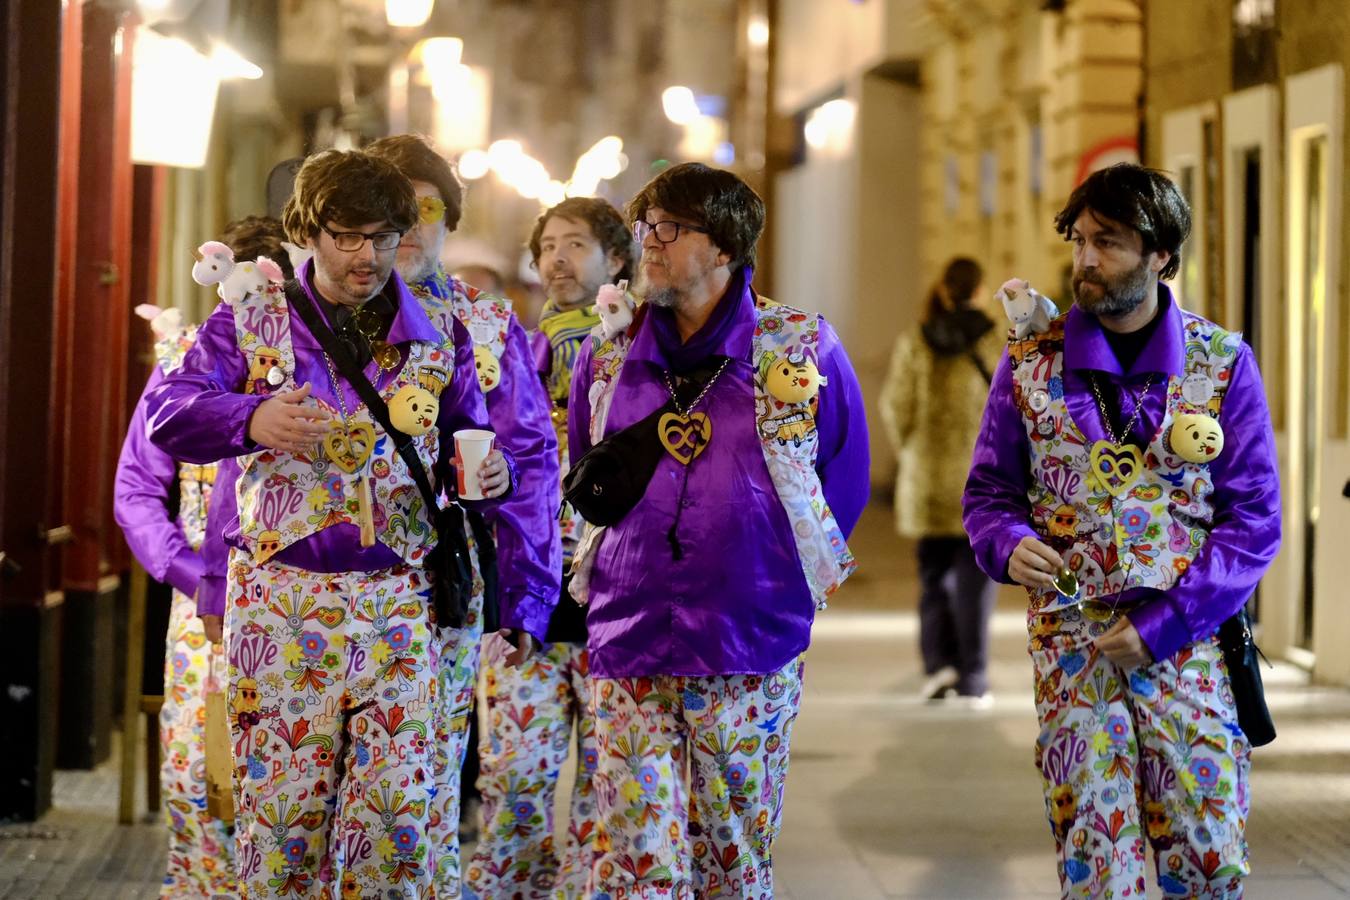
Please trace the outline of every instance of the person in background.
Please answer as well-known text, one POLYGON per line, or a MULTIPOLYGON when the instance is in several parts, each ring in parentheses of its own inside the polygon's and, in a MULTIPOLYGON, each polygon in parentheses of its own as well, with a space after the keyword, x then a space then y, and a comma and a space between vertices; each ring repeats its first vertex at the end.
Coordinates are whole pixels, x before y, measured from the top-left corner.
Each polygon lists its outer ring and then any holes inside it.
POLYGON ((950 261, 928 297, 922 323, 897 338, 880 404, 883 421, 899 462, 895 498, 897 532, 916 541, 921 590, 919 601, 919 642, 926 680, 920 696, 935 701, 952 693, 973 706, 988 705, 989 621, 996 598, 996 585, 978 567, 961 522, 961 497, 994 365, 1002 348, 1003 333, 979 306, 983 274, 978 262, 961 256, 950 261))

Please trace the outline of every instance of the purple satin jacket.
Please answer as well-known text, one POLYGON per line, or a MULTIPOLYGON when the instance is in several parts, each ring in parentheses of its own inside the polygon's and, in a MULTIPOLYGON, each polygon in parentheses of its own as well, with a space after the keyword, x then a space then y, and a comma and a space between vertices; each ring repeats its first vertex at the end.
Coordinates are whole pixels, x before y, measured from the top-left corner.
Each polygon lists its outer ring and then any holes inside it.
MULTIPOLYGON (((591 674, 606 678, 670 675, 766 674, 778 670, 807 648, 815 609, 800 564, 790 524, 771 479, 756 430, 752 341, 756 318, 749 284, 722 300, 734 304, 734 322, 707 352, 730 357, 732 362, 696 408, 713 420, 712 442, 690 466, 683 504, 680 499, 686 467, 664 453, 642 499, 628 515, 604 534, 591 577, 587 618, 591 674), (683 559, 675 560, 667 536, 678 513, 683 559)), ((821 322, 818 366, 830 383, 819 392, 817 469, 827 500, 845 536, 851 532, 867 500, 869 455, 865 408, 856 376, 835 331, 821 322)), ((661 375, 669 367, 649 315, 643 319, 620 375, 605 432, 610 435, 651 414, 669 399, 661 375)), ((574 464, 591 446, 589 389, 592 383, 592 342, 584 341, 574 365, 569 409, 569 457, 574 464)))
POLYGON ((151 443, 146 432, 146 396, 165 379, 160 366, 155 366, 133 412, 118 462, 114 484, 114 516, 137 560, 154 579, 167 583, 190 598, 197 590, 204 571, 204 557, 191 547, 180 526, 170 518, 168 504, 173 485, 178 478, 177 464, 173 457, 151 443))
MULTIPOLYGON (((257 447, 246 435, 252 411, 266 398, 242 393, 250 361, 238 350, 232 309, 222 303, 206 320, 182 365, 147 396, 150 440, 177 459, 206 463, 255 452, 257 447)), ((451 382, 442 392, 437 426, 443 436, 435 474, 448 484, 453 430, 489 427, 486 406, 476 376, 471 339, 461 324, 454 322, 455 367, 451 382)), ((275 557, 279 562, 318 572, 371 571, 400 564, 401 557, 385 545, 361 548, 356 525, 342 524, 330 527, 286 548, 275 557)), ((313 394, 336 408, 337 402, 319 343, 298 315, 290 317, 291 339, 296 355, 296 384, 311 383, 313 394)), ((526 595, 502 591, 501 624, 542 635, 557 597, 557 579, 526 595)), ((495 525, 509 519, 529 519, 535 506, 550 516, 551 495, 541 491, 537 483, 521 485, 511 453, 503 449, 512 470, 512 491, 497 501, 465 501, 483 510, 495 525)), ((437 333, 422 308, 395 272, 390 275, 390 286, 397 299, 397 310, 387 339, 406 356, 408 341, 436 341, 437 333)), ((230 501, 208 518, 208 542, 217 532, 230 544, 238 546, 238 517, 233 500, 238 467, 233 465, 218 474, 216 497, 226 493, 230 501)), ((199 600, 198 614, 224 613, 217 586, 199 600)), ((310 298, 318 299, 312 284, 313 260, 306 262, 297 275, 310 298)), ((366 370, 381 391, 398 372, 381 372, 372 363, 366 370)), ((338 376, 348 410, 356 410, 361 401, 349 384, 338 376)))
MULTIPOLYGON (((1218 420, 1225 434, 1225 450, 1209 466, 1213 485, 1214 524, 1208 538, 1175 587, 1167 591, 1135 587, 1120 594, 1120 605, 1135 604, 1127 615, 1156 659, 1167 659, 1190 643, 1210 636, 1249 599, 1278 550, 1281 532, 1278 463, 1264 387, 1251 348, 1243 342, 1240 346, 1218 420)), ((964 523, 980 567, 991 577, 1012 584, 1007 572, 1010 555, 1023 537, 1035 537, 1028 500, 1030 443, 1023 418, 1013 400, 1011 367, 1005 350, 993 380, 963 500, 964 523)), ((1073 306, 1065 323, 1064 388, 1068 412, 1090 442, 1108 438, 1086 374, 1099 371, 1115 392, 1126 420, 1134 411, 1134 399, 1149 377, 1183 374, 1185 353, 1181 314, 1166 285, 1158 284, 1161 322, 1129 371, 1123 372, 1096 318, 1073 306)), ((1142 410, 1132 435, 1140 442, 1157 431, 1166 409, 1167 377, 1163 377, 1142 397, 1142 410)))

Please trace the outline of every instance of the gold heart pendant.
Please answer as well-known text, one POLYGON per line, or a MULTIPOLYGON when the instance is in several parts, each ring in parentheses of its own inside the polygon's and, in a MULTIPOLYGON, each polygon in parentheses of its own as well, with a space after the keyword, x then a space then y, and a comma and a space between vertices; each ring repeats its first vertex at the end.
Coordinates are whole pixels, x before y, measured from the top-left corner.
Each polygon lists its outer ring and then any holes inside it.
POLYGON ((667 451, 680 463, 687 466, 704 451, 711 439, 712 423, 705 413, 694 413, 688 417, 673 413, 666 413, 659 419, 658 432, 661 442, 667 451))
POLYGON ((336 465, 349 474, 355 472, 370 458, 375 442, 374 426, 369 423, 357 423, 344 428, 339 424, 325 437, 323 442, 326 455, 336 465))
POLYGON ((1118 498, 1124 495, 1142 474, 1144 467, 1143 453, 1138 447, 1131 445, 1119 446, 1103 439, 1093 444, 1090 453, 1091 471, 1098 484, 1112 496, 1118 498))

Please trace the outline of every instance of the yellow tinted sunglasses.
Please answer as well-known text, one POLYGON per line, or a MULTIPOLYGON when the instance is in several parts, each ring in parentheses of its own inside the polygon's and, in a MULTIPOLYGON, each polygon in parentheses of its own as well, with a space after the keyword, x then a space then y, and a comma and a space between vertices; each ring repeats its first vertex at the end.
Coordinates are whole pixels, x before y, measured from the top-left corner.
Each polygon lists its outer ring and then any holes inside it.
POLYGON ((439 198, 431 196, 423 196, 418 199, 419 213, 419 220, 421 224, 433 224, 443 220, 445 213, 445 203, 439 198))

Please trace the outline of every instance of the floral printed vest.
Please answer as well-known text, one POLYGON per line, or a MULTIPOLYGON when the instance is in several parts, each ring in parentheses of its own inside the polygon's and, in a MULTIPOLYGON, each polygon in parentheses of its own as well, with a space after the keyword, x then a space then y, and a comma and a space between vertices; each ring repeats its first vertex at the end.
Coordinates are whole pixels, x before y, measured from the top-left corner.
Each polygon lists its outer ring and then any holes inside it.
MULTIPOLYGON (((217 463, 198 465, 179 463, 177 468, 179 484, 179 506, 178 523, 190 547, 194 550, 199 550, 205 538, 206 516, 217 472, 217 463)), ((177 334, 155 341, 154 350, 157 363, 164 373, 168 374, 180 366, 187 351, 195 341, 196 327, 192 326, 177 334)))
POLYGON ((458 320, 469 333, 475 348, 476 367, 481 387, 485 394, 495 388, 500 381, 500 362, 505 352, 513 311, 511 301, 479 290, 447 274, 439 267, 432 276, 416 284, 409 285, 411 291, 422 303, 430 319, 445 334, 453 334, 452 317, 458 320), (484 350, 491 355, 491 364, 482 357, 484 350), (496 368, 495 377, 492 372, 493 364, 496 368))
MULTIPOLYGON (((858 566, 825 499, 815 464, 819 441, 815 418, 818 407, 818 396, 798 403, 785 403, 768 392, 764 373, 779 356, 806 355, 815 358, 821 318, 759 296, 756 302, 756 323, 751 360, 755 368, 755 406, 756 426, 768 471, 790 523, 803 572, 817 609, 825 609, 827 599, 858 566)), ((598 327, 594 333, 593 380, 589 395, 592 409, 591 438, 593 444, 601 441, 617 378, 632 342, 626 333, 606 341, 598 327)))
MULTIPOLYGON (((310 398, 331 414, 336 430, 325 442, 352 472, 332 461, 322 448, 311 455, 266 450, 243 457, 237 491, 240 514, 240 535, 258 565, 284 548, 340 522, 358 525, 357 482, 360 477, 371 478, 373 519, 377 539, 412 565, 420 565, 434 542, 433 527, 417 487, 393 444, 363 405, 349 406, 350 422, 344 430, 340 412, 322 400, 310 398)), ((272 285, 262 293, 249 295, 233 306, 238 347, 251 363, 245 393, 268 394, 295 390, 295 357, 290 332, 290 313, 282 285, 272 285), (281 369, 284 377, 279 385, 269 385, 266 375, 273 366, 281 369)), ((411 342, 404 366, 382 393, 386 402, 405 385, 446 385, 454 372, 453 333, 441 329, 441 343, 411 342)), ((438 429, 411 439, 428 473, 439 453, 438 429)))
MULTIPOLYGON (((1057 550, 1078 579, 1080 600, 1102 599, 1138 586, 1166 590, 1175 585, 1206 541, 1213 524, 1212 483, 1208 464, 1186 462, 1173 452, 1168 440, 1174 417, 1183 414, 1205 414, 1217 419, 1241 338, 1196 315, 1182 311, 1185 346, 1184 376, 1169 379, 1166 409, 1160 426, 1143 451, 1145 465, 1139 478, 1118 497, 1109 492, 1090 465, 1090 442, 1069 414, 1064 395, 1064 316, 1054 320, 1048 332, 1008 343, 1014 379, 1014 399, 1022 413, 1031 446, 1031 482, 1028 492, 1033 526, 1041 538, 1057 550), (1183 396, 1183 380, 1190 376, 1208 378, 1214 394, 1206 403, 1192 403, 1183 396)), ((1032 596, 1031 609, 1038 612, 1068 607, 1077 602, 1053 591, 1032 596)))

